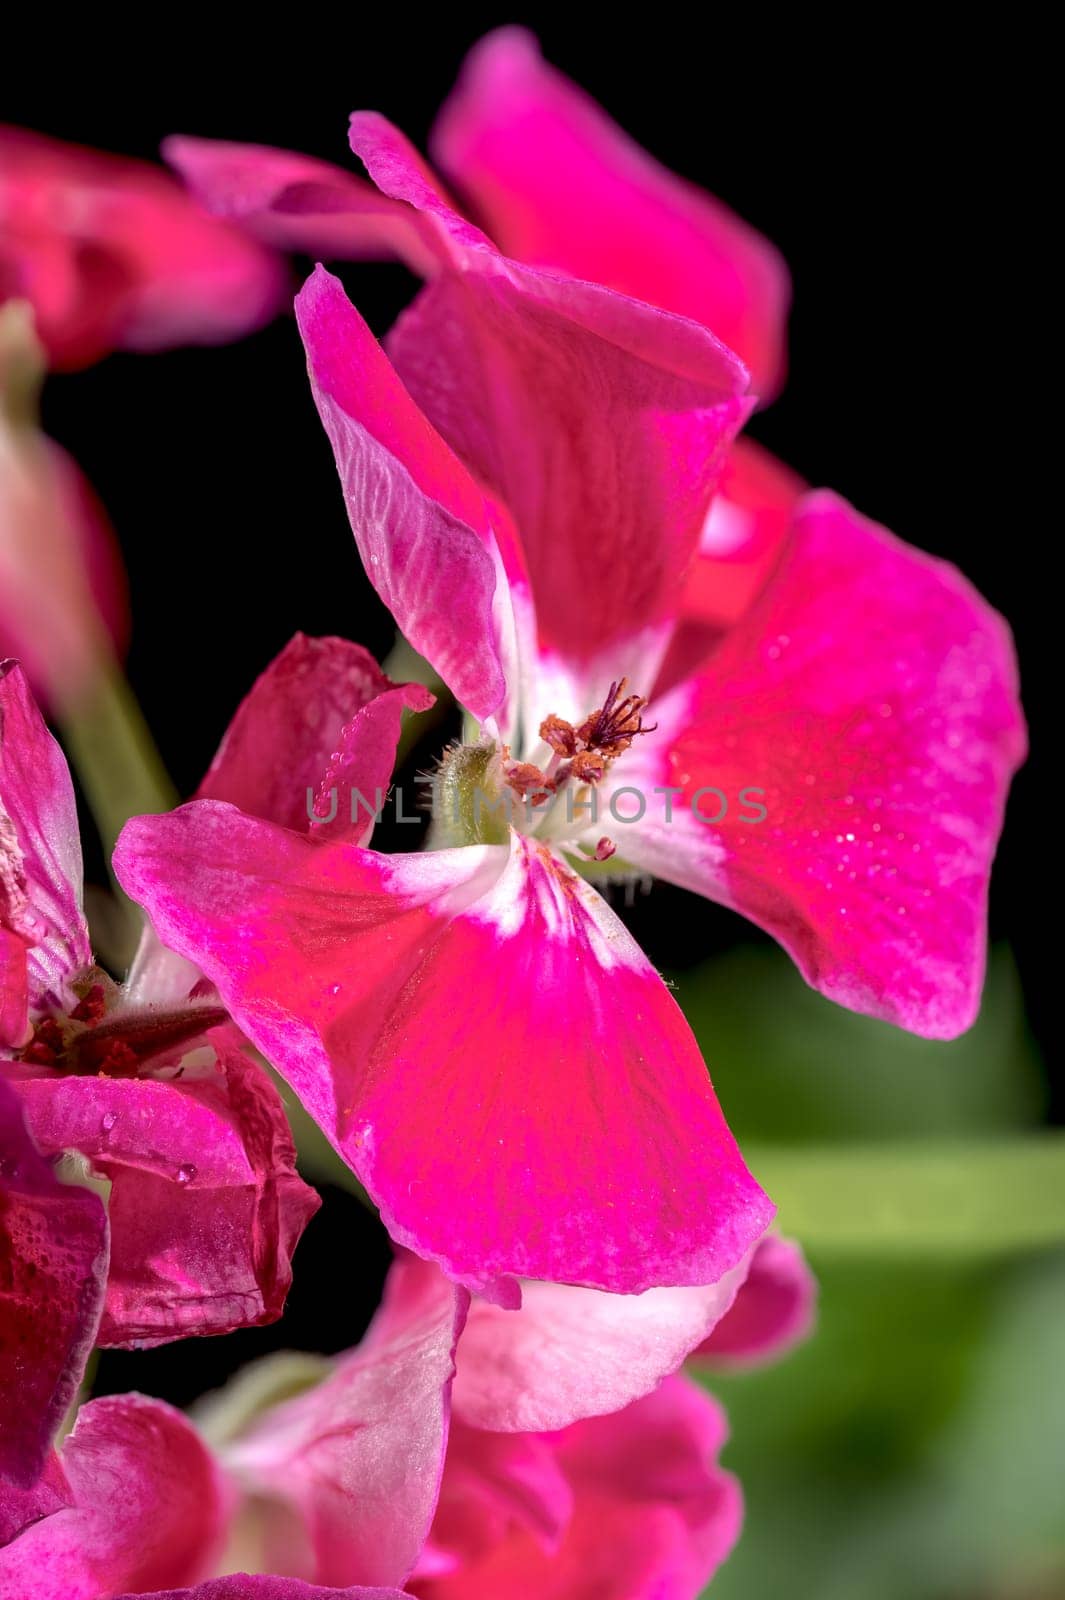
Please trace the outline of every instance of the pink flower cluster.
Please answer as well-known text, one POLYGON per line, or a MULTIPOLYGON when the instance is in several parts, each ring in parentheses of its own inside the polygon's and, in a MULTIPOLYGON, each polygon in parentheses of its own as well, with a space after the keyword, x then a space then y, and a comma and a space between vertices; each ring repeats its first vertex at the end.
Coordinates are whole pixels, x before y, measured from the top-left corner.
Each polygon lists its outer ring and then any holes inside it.
MULTIPOLYGON (((440 772, 451 801, 420 854, 375 851, 372 814, 324 804, 331 792, 388 790, 403 718, 433 702, 418 684, 393 684, 358 644, 297 636, 253 686, 191 803, 126 824, 113 868, 146 919, 139 953, 123 985, 94 964, 81 903, 81 861, 71 780, 17 664, 0 667, 0 1600, 411 1595, 427 1600, 693 1600, 734 1543, 742 1517, 738 1486, 717 1460, 726 1432, 719 1408, 681 1366, 760 1360, 808 1331, 814 1286, 797 1247, 768 1232, 775 1208, 744 1164, 679 1005, 599 889, 653 874, 737 910, 779 939, 810 983, 835 1001, 931 1037, 952 1037, 973 1021, 982 984, 988 877, 1010 777, 1025 745, 1008 630, 955 570, 907 546, 736 436, 783 377, 788 276, 774 249, 715 201, 660 169, 510 28, 478 45, 436 126, 432 154, 466 209, 460 212, 400 133, 374 113, 353 116, 350 136, 370 178, 287 152, 175 137, 166 152, 188 183, 13 133, 0 138, 0 202, 15 220, 0 257, 0 286, 30 303, 54 363, 78 364, 108 348, 233 336, 273 312, 286 249, 331 259, 402 258, 426 283, 381 346, 322 266, 296 297, 297 323, 361 560, 400 629, 465 711, 467 732, 440 772), (264 1062, 284 1080, 367 1191, 398 1248, 382 1307, 361 1346, 322 1369, 298 1362, 255 1373, 193 1422, 141 1395, 87 1401, 57 1444, 93 1344, 135 1347, 267 1322, 282 1314, 296 1242, 319 1201, 299 1176, 282 1099, 264 1062), (691 797, 756 783, 766 820, 699 821, 691 797), (608 838, 599 820, 624 788, 679 797, 608 838)), ((30 490, 8 503, 59 518, 49 448, 21 431, 8 453, 30 490)), ((0 574, 25 517, 0 530, 0 574)), ((65 613, 74 651, 84 608, 65 613)))

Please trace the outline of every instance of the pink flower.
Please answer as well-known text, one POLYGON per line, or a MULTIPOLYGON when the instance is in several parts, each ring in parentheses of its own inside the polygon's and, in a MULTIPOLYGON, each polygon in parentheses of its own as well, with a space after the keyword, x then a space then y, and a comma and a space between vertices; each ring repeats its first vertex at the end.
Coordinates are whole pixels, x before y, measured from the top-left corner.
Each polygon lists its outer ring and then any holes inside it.
MULTIPOLYGON (((509 256, 604 284, 707 325, 751 367, 758 394, 767 400, 780 385, 784 362, 784 328, 790 295, 787 269, 773 246, 720 202, 662 168, 625 136, 591 100, 541 59, 534 38, 521 28, 504 28, 488 35, 473 49, 431 135, 430 147, 441 171, 509 256)), ((277 249, 301 251, 327 261, 397 256, 418 274, 431 278, 440 268, 440 241, 400 204, 359 177, 314 158, 260 146, 174 136, 164 142, 164 155, 209 209, 277 249)))
POLYGON ((114 348, 151 350, 188 343, 214 343, 234 338, 262 324, 275 312, 283 287, 283 276, 273 256, 239 231, 203 213, 165 172, 142 163, 68 145, 22 129, 0 126, 0 299, 21 298, 33 304, 39 333, 56 368, 85 367, 114 348))
MULTIPOLYGON (((359 1585, 340 1588, 307 1584, 303 1580, 267 1575, 252 1575, 241 1573, 209 1580, 191 1587, 151 1592, 152 1600, 408 1600, 408 1592, 389 1587, 359 1585)), ((137 1600, 136 1596, 126 1593, 115 1600, 137 1600)))
POLYGON ((748 1262, 718 1288, 651 1292, 639 1298, 535 1284, 518 1313, 473 1301, 430 1264, 405 1256, 392 1267, 381 1309, 361 1345, 334 1361, 282 1355, 253 1367, 200 1409, 201 1433, 168 1408, 135 1395, 89 1403, 35 1489, 0 1493, 0 1592, 14 1600, 99 1600, 123 1587, 130 1593, 201 1580, 196 1600, 292 1600, 305 1594, 380 1595, 345 1585, 406 1583, 408 1592, 434 1600, 595 1592, 637 1600, 692 1600, 735 1541, 742 1513, 738 1486, 716 1463, 726 1428, 717 1404, 684 1378, 669 1376, 698 1341, 742 1311, 748 1262), (210 1578, 238 1566, 279 1576, 210 1578), (168 1459, 180 1469, 176 1487, 165 1467, 168 1459))
MULTIPOLYGON (((725 1420, 716 1402, 677 1372, 682 1360, 739 1320, 765 1359, 786 1349, 785 1329, 753 1279, 767 1240, 726 1281, 707 1289, 651 1290, 637 1297, 555 1285, 527 1284, 517 1313, 474 1298, 456 1353, 453 1411, 440 1499, 427 1544, 407 1587, 422 1600, 504 1600, 532 1594, 558 1600, 593 1592, 609 1600, 692 1600, 730 1551, 739 1533, 743 1507, 738 1484, 716 1461, 726 1435, 725 1420)), ((797 1246, 775 1239, 795 1267, 813 1287, 797 1246)), ((401 1260, 393 1270, 396 1277, 427 1270, 401 1260)))
POLYGON ((422 164, 388 123, 356 116, 352 136, 376 180, 447 263, 389 336, 391 365, 334 280, 319 269, 296 305, 317 403, 336 455, 355 538, 369 575, 402 629, 482 727, 482 742, 453 753, 444 770, 436 851, 392 858, 283 831, 216 804, 130 823, 115 857, 124 886, 147 908, 163 941, 204 969, 242 1028, 286 1078, 372 1194, 394 1236, 476 1289, 511 1274, 622 1291, 717 1281, 764 1231, 771 1209, 742 1166, 685 1023, 653 970, 586 878, 657 874, 740 910, 784 943, 809 981, 838 1001, 931 1036, 952 1036, 973 1020, 983 975, 987 879, 1009 776, 1024 750, 1011 647, 1005 626, 951 568, 909 549, 826 492, 800 499, 768 584, 671 668, 673 687, 657 692, 728 447, 747 410, 744 369, 703 327, 612 291, 510 261, 448 207, 422 164), (512 814, 479 810, 476 791, 512 814))
POLYGON ((542 59, 535 37, 522 28, 506 27, 489 34, 473 48, 431 134, 430 149, 442 174, 508 256, 601 283, 709 326, 748 366, 760 399, 769 400, 781 385, 785 357, 784 330, 791 290, 786 265, 768 241, 711 196, 667 171, 639 148, 585 93, 542 59))
POLYGON ((35 338, 30 307, 13 301, 0 308, 0 655, 10 651, 21 658, 36 690, 51 706, 66 707, 92 687, 102 661, 112 651, 123 653, 128 637, 126 583, 121 558, 104 510, 75 462, 37 427, 37 394, 43 374, 44 353, 35 338))
POLYGON ((724 1417, 716 1402, 688 1379, 668 1378, 656 1391, 619 1412, 578 1422, 556 1434, 490 1434, 453 1424, 438 1513, 423 1560, 408 1584, 419 1600, 522 1600, 530 1593, 551 1600, 593 1593, 604 1600, 694 1600, 735 1544, 742 1518, 742 1499, 737 1481, 716 1464, 726 1436, 724 1417))
POLYGON ((280 1098, 264 1072, 241 1052, 239 1039, 211 995, 155 993, 143 976, 136 998, 94 967, 81 905, 81 860, 72 787, 63 757, 42 723, 18 666, 5 662, 0 672, 0 1075, 15 1090, 35 1144, 48 1156, 78 1150, 110 1184, 111 1263, 99 1340, 102 1344, 156 1343, 191 1333, 210 1333, 277 1319, 291 1280, 291 1252, 319 1200, 294 1173, 295 1154, 280 1098))
POLYGON ((108 1238, 106 1213, 99 1197, 90 1190, 59 1179, 27 1134, 18 1097, 0 1080, 0 1416, 0 1482, 30 1489, 40 1476, 53 1435, 76 1393, 99 1322, 107 1270, 108 1238))

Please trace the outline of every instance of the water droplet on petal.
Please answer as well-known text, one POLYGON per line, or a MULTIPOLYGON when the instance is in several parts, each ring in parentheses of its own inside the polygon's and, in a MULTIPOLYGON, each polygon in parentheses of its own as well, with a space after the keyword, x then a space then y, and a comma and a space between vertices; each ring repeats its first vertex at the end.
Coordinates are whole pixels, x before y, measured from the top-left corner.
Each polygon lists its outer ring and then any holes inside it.
POLYGON ((195 1165, 191 1163, 186 1163, 179 1167, 177 1173, 177 1183, 184 1185, 190 1183, 196 1176, 197 1169, 195 1165))
POLYGON ((108 1133, 113 1129, 117 1121, 117 1114, 111 1111, 107 1111, 101 1118, 101 1128, 103 1132, 108 1133))

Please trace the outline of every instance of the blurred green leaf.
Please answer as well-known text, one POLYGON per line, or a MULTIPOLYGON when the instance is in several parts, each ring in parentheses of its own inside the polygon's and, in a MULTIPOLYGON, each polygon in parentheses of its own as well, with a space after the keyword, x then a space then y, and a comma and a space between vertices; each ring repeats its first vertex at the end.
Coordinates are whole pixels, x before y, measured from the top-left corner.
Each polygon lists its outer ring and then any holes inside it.
POLYGON ((699 1040, 728 1120, 741 1140, 791 1141, 969 1135, 1033 1126, 1041 1119, 1045 1096, 1040 1061, 1024 1021, 1023 996, 1010 952, 1002 947, 993 952, 980 1018, 967 1034, 952 1042, 922 1040, 889 1025, 842 1010, 807 987, 785 954, 772 945, 746 945, 674 978, 675 993, 699 1040))
POLYGON ((1011 1263, 885 1264, 813 1260, 822 1284, 820 1326, 814 1338, 777 1368, 702 1381, 725 1402, 733 1431, 724 1461, 743 1481, 748 1513, 740 1546, 707 1591, 709 1600, 945 1600, 1005 1600, 1031 1592, 1049 1599, 1065 1592, 1065 1376, 1061 1360, 1061 1331, 1065 1323, 1065 1251, 1011 1263))
POLYGON ((1065 1243, 1065 1135, 1046 1133, 995 1140, 815 1147, 744 1147, 749 1166, 777 1204, 780 1228, 822 1254, 878 1258, 886 1255, 925 1256, 986 1256, 1065 1243))

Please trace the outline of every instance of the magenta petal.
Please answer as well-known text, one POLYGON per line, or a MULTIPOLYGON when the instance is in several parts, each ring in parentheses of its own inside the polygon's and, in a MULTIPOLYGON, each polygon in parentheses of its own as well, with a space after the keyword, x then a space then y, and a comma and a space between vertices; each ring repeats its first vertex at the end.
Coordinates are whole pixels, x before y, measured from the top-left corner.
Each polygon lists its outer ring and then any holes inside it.
POLYGON ((717 200, 667 171, 637 146, 589 97, 541 58, 535 39, 521 28, 505 28, 488 35, 470 52, 455 90, 440 114, 430 142, 435 160, 508 255, 599 282, 707 325, 751 367, 757 392, 766 400, 779 388, 784 364, 784 331, 790 293, 788 272, 775 247, 717 200))
POLYGON ((319 787, 316 811, 324 820, 312 826, 315 838, 348 839, 360 844, 367 844, 391 783, 404 710, 425 711, 434 704, 434 695, 421 685, 413 683, 388 687, 360 709, 342 732, 340 740, 319 787))
POLYGON ((326 260, 400 258, 418 275, 430 275, 439 266, 439 253, 405 206, 382 195, 374 186, 351 172, 305 155, 264 146, 175 135, 165 139, 161 152, 210 212, 234 222, 269 246, 326 260))
POLYGON ((412 402, 378 344, 334 278, 319 268, 296 298, 297 318, 306 349, 316 404, 335 453, 355 538, 369 577, 408 641, 431 662, 463 704, 481 719, 498 710, 504 695, 502 624, 493 611, 499 561, 484 499, 473 479, 412 402))
POLYGON ((730 1309, 692 1356, 724 1368, 758 1364, 779 1357, 808 1335, 813 1324, 818 1286, 798 1243, 770 1233, 756 1247, 748 1274, 730 1309))
POLYGON ((195 1334, 215 1334, 278 1319, 292 1279, 291 1257, 304 1227, 321 1202, 295 1173, 295 1152, 281 1100, 266 1074, 220 1030, 184 1056, 180 1077, 43 1076, 19 1081, 30 1127, 43 1150, 78 1149, 110 1182, 111 1266, 99 1343, 106 1345, 149 1345, 195 1334))
POLYGON ((107 1272, 108 1244, 107 1216, 99 1197, 90 1190, 59 1181, 26 1132, 21 1105, 15 1092, 0 1079, 0 1416, 0 1476, 24 1487, 33 1484, 42 1471, 53 1436, 76 1393, 99 1321, 107 1272))
POLYGON ((557 1430, 585 1417, 611 1412, 650 1392, 693 1351, 700 1347, 723 1318, 728 1322, 747 1269, 746 1260, 711 1286, 648 1290, 638 1295, 616 1295, 560 1284, 527 1281, 522 1287, 522 1308, 512 1311, 475 1299, 459 1348, 453 1398, 456 1416, 482 1429, 535 1432, 557 1430))
MULTIPOLYGON (((668 1600, 693 1600, 729 1552, 739 1532, 743 1508, 738 1485, 716 1462, 725 1437, 724 1419, 715 1401, 684 1379, 671 1378, 650 1395, 611 1415, 581 1421, 559 1433, 535 1435, 530 1442, 550 1451, 569 1492, 572 1507, 561 1528, 549 1537, 522 1512, 522 1482, 515 1483, 510 1510, 500 1482, 499 1437, 458 1425, 443 1484, 440 1510, 424 1565, 418 1569, 412 1586, 421 1600, 563 1600, 586 1595, 601 1600, 632 1600, 653 1596, 668 1600)), ((516 1462, 525 1478, 529 1465, 517 1454, 516 1462)))
POLYGON ((84 1406, 60 1454, 71 1503, 28 1526, 0 1552, 0 1593, 12 1600, 95 1600, 127 1590, 140 1593, 197 1580, 210 1567, 224 1535, 229 1506, 228 1493, 219 1472, 193 1427, 173 1408, 135 1393, 95 1400, 84 1406))
POLYGON ((680 597, 678 622, 654 690, 656 698, 700 669, 724 632, 744 615, 770 580, 790 530, 797 503, 806 489, 801 479, 768 452, 741 435, 732 446, 680 597))
MULTIPOLYGON (((336 819, 329 832, 351 831, 350 790, 368 796, 371 823, 375 790, 388 791, 403 708, 426 710, 434 698, 419 685, 393 685, 364 647, 339 638, 311 638, 298 633, 263 673, 240 706, 197 793, 197 797, 229 801, 245 811, 303 832, 311 821, 310 797, 334 784, 339 791, 336 819)), ((357 833, 366 833, 366 809, 359 809, 357 833)))
MULTIPOLYGON (((153 1591, 151 1600, 410 1600, 406 1592, 391 1587, 361 1586, 339 1588, 318 1586, 299 1579, 269 1575, 235 1574, 179 1590, 153 1591)), ((115 1600, 140 1600, 140 1596, 128 1594, 115 1600)))
POLYGON ((747 373, 737 358, 704 328, 595 284, 576 282, 504 259, 447 205, 402 137, 380 118, 358 116, 352 120, 352 144, 382 188, 438 221, 461 255, 461 271, 443 271, 421 295, 389 336, 388 349, 413 398, 477 477, 509 509, 519 529, 543 641, 562 655, 588 663, 613 646, 601 688, 638 664, 617 654, 637 628, 650 631, 671 617, 730 441, 748 413, 747 373))
POLYGON ((651 1286, 712 1283, 737 1264, 771 1219, 772 1207, 743 1166, 689 1029, 667 989, 606 903, 541 846, 515 836, 513 844, 386 857, 345 845, 317 845, 213 802, 199 802, 164 817, 135 818, 124 831, 113 859, 124 888, 147 909, 163 941, 201 966, 246 1034, 276 1066, 373 1195, 393 1236, 476 1289, 512 1274, 634 1293, 651 1286))
POLYGON ((65 1009, 75 1003, 68 981, 91 965, 87 926, 81 908, 82 861, 73 788, 62 752, 44 725, 20 666, 11 661, 0 663, 0 930, 17 937, 0 940, 0 996, 8 1033, 0 1043, 16 1046, 25 1043, 27 1031, 16 1000, 24 979, 31 1007, 65 1009), (19 958, 19 941, 27 948, 19 958))
MULTIPOLYGON (((780 939, 810 984, 838 1002, 930 1037, 953 1037, 971 1024, 978 1006, 985 962, 987 885, 1010 776, 1024 755, 1025 741, 1011 640, 1004 623, 953 568, 909 548, 829 493, 817 493, 802 503, 790 545, 772 584, 665 715, 687 718, 657 781, 683 789, 682 826, 656 860, 656 870, 731 905, 780 939), (717 823, 692 822, 689 803, 705 784, 733 797, 753 785, 767 816, 754 824, 737 804, 717 823)), ((720 799, 711 792, 700 802, 711 819, 720 812, 720 799)), ((640 862, 642 844, 633 836, 627 853, 640 862)))
MULTIPOLYGON (((282 1502, 295 1513, 306 1530, 312 1570, 305 1575, 325 1583, 402 1583, 424 1544, 435 1509, 446 1446, 455 1348, 469 1299, 428 1263, 407 1259, 396 1263, 387 1285, 384 1303, 361 1346, 337 1364, 331 1376, 308 1392, 274 1409, 227 1454, 227 1463, 248 1492, 282 1502)), ((291 1540, 288 1548, 266 1553, 269 1565, 292 1559, 291 1540)))

